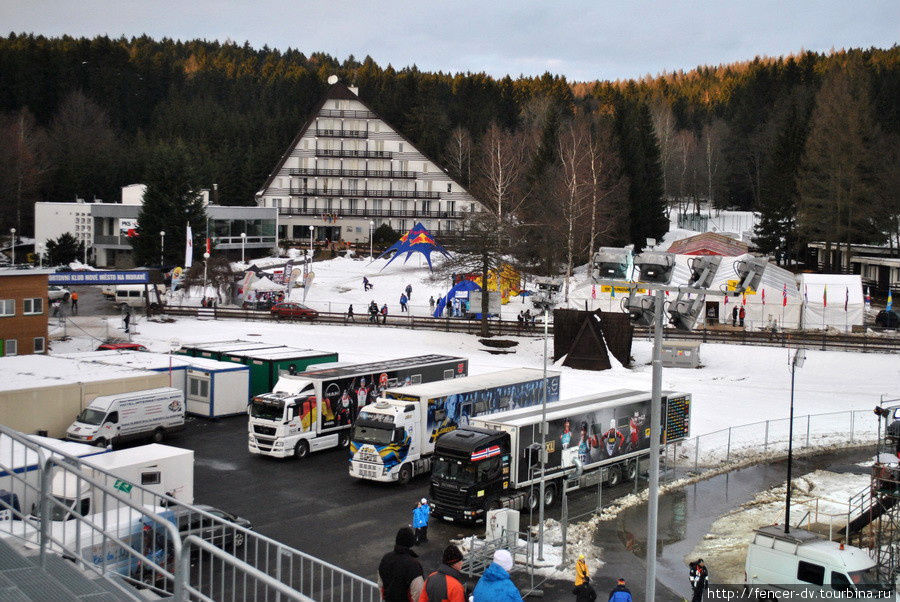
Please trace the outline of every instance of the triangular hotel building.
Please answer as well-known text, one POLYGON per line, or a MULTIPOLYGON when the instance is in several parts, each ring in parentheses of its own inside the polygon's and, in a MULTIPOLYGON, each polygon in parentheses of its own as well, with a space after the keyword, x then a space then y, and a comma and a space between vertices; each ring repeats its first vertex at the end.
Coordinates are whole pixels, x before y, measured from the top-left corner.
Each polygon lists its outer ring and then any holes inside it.
POLYGON ((461 185, 361 101, 355 88, 336 82, 331 85, 324 97, 281 158, 257 196, 258 206, 278 208, 278 240, 309 241, 311 225, 315 241, 368 242, 370 229, 386 223, 395 230, 403 233, 419 221, 435 235, 451 234, 460 229, 462 220, 470 212, 480 210, 480 205, 461 185))

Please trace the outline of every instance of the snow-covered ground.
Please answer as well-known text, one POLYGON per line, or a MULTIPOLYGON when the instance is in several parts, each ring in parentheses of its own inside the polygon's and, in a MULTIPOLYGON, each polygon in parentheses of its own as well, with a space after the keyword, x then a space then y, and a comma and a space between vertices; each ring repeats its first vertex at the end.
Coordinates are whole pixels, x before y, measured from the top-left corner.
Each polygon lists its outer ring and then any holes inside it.
MULTIPOLYGON (((501 355, 488 353, 477 337, 466 334, 363 325, 330 325, 179 318, 170 323, 150 322, 137 315, 133 340, 156 352, 168 352, 174 342, 182 344, 239 339, 339 352, 341 361, 362 362, 432 353, 457 354, 470 358, 470 373, 476 374, 514 367, 542 367, 543 342, 540 338, 509 337, 519 341, 514 353, 501 355)), ((702 369, 664 369, 663 388, 688 392, 693 395, 691 435, 698 435, 740 424, 788 417, 790 394, 789 350, 778 348, 704 343, 701 349, 702 369)), ((872 410, 882 396, 897 397, 900 390, 900 362, 897 355, 809 350, 805 365, 796 374, 795 413, 799 415, 852 410, 872 410)), ((647 390, 651 388, 651 342, 642 339, 633 341, 634 369, 618 366, 603 372, 582 371, 564 367, 553 367, 562 372, 561 396, 568 397, 600 391, 625 388, 647 390)), ((81 333, 91 331, 82 325, 82 330, 69 328, 70 341, 53 341, 52 353, 93 350, 97 341, 81 333)), ((110 318, 94 327, 96 331, 122 334, 120 318, 110 318)))
MULTIPOLYGON (((714 579, 716 583, 743 583, 747 544, 752 538, 753 530, 761 525, 768 525, 783 522, 786 485, 782 485, 760 492, 754 499, 717 519, 708 533, 685 559, 685 564, 697 558, 703 558, 708 566, 714 567, 714 579)), ((871 476, 863 474, 836 473, 823 470, 817 470, 793 480, 792 495, 792 515, 803 516, 809 511, 811 521, 817 531, 827 535, 830 523, 835 533, 846 524, 849 498, 870 484, 871 476)))

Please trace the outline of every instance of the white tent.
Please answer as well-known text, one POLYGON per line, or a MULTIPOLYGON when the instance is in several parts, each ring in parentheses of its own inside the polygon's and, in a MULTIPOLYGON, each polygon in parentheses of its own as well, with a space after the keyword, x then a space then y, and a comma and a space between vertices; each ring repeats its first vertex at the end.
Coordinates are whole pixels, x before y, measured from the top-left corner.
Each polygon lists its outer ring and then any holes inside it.
POLYGON ((258 292, 283 292, 285 287, 275 283, 271 280, 265 277, 261 277, 250 284, 249 289, 258 292))
POLYGON ((814 329, 835 328, 841 330, 850 330, 853 325, 862 325, 864 321, 865 306, 864 295, 860 275, 826 274, 804 274, 800 275, 799 291, 804 299, 804 307, 802 317, 803 329, 814 329))

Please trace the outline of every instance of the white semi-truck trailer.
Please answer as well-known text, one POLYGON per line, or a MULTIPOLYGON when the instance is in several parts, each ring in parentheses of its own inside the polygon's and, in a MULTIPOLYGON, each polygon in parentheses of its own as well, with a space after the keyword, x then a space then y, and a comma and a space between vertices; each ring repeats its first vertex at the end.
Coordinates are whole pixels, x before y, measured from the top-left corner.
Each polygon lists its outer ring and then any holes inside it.
POLYGON ((336 447, 348 447, 350 442, 350 429, 361 408, 374 402, 385 390, 408 384, 414 384, 459 378, 468 375, 468 359, 443 355, 424 355, 379 362, 308 371, 294 375, 281 375, 273 392, 253 397, 249 406, 248 447, 250 453, 284 458, 288 457, 305 458, 310 452, 336 447))
MULTIPOLYGON (((504 507, 517 509, 538 504, 535 493, 540 477, 542 407, 536 406, 473 418, 468 426, 461 427, 439 438, 435 447, 430 492, 435 515, 449 521, 483 522, 488 510, 504 507)), ((545 414, 548 425, 545 452, 545 505, 550 506, 558 500, 564 478, 581 468, 581 475, 569 479, 569 490, 605 482, 613 485, 635 476, 639 459, 649 455, 651 393, 631 390, 617 390, 549 403, 545 414)), ((665 391, 662 399, 661 442, 681 441, 689 435, 691 394, 665 391)))
MULTIPOLYGON (((352 477, 377 481, 406 483, 414 476, 429 472, 436 441, 438 437, 468 423, 476 416, 540 404, 544 397, 544 379, 542 369, 520 368, 455 379, 385 390, 377 402, 364 408, 355 422, 350 443, 351 459, 349 472, 352 477)), ((559 372, 548 372, 546 380, 547 402, 559 400, 559 372)))

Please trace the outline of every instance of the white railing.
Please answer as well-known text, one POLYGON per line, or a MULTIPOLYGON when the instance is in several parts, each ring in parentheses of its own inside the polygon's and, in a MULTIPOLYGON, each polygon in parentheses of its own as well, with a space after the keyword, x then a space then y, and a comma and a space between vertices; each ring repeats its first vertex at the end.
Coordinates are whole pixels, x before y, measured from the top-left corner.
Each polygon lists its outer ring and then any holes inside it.
POLYGON ((18 509, 0 496, 0 517, 8 512, 14 520, 0 520, 0 536, 15 538, 27 547, 39 549, 42 567, 48 552, 58 553, 117 585, 128 598, 139 599, 132 585, 155 590, 158 594, 181 599, 237 600, 279 598, 333 602, 375 602, 380 599, 378 584, 165 494, 160 494, 97 469, 84 466, 77 458, 50 449, 0 424, 0 450, 0 489, 7 489, 20 500, 18 509), (65 502, 70 499, 90 499, 91 509, 82 516, 81 502, 65 502), (53 492, 67 492, 55 498, 53 492), (198 545, 196 539, 209 545, 198 545))

